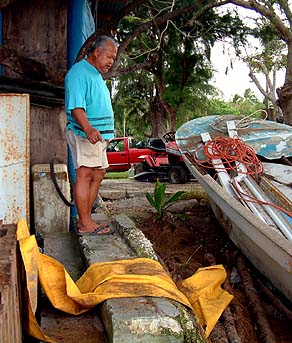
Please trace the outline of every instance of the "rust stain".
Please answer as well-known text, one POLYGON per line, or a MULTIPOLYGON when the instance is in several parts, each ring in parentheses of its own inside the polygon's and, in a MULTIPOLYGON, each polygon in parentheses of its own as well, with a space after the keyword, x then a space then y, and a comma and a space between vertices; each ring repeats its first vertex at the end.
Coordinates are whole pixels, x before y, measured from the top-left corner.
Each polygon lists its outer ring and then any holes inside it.
POLYGON ((6 208, 5 211, 3 221, 16 224, 20 216, 26 215, 29 221, 29 160, 30 156, 29 143, 29 96, 25 94, 2 94, 0 97, 0 104, 1 114, 5 119, 0 126, 1 174, 1 182, 6 185, 4 194, 6 198, 5 203, 6 208))
POLYGON ((12 199, 9 204, 7 208, 7 210, 3 220, 4 223, 17 224, 18 220, 22 214, 22 208, 16 203, 16 199, 12 199))
POLYGON ((216 217, 218 221, 224 228, 228 236, 232 230, 232 224, 230 220, 226 217, 221 209, 217 206, 216 207, 216 217))
POLYGON ((0 130, 0 144, 3 148, 4 156, 4 160, 7 162, 15 160, 20 160, 18 159, 24 158, 24 152, 19 151, 19 147, 21 147, 21 145, 18 138, 16 134, 12 133, 12 131, 7 128, 3 131, 4 130, 0 130))

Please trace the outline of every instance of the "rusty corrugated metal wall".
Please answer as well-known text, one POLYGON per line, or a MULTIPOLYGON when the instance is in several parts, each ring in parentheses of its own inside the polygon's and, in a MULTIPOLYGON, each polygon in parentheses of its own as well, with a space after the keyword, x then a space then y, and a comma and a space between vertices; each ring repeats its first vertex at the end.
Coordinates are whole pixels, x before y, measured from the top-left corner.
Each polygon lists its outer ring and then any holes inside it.
MULTIPOLYGON (((50 67, 62 70, 66 70, 67 66, 67 7, 69 1, 47 0, 28 0, 26 1, 16 1, 3 9, 3 43, 16 50, 19 54, 36 60, 46 64, 50 67)), ((57 157, 66 163, 67 157, 67 145, 64 133, 64 126, 66 123, 66 118, 63 106, 57 107, 45 107, 31 105, 30 114, 30 154, 31 164, 44 163, 49 163, 52 158, 57 157)), ((17 74, 10 69, 3 67, 3 77, 9 77, 17 79, 23 77, 17 74)))
POLYGON ((0 220, 2 219, 4 224, 16 224, 20 217, 29 222, 29 96, 24 94, 0 94, 0 220))

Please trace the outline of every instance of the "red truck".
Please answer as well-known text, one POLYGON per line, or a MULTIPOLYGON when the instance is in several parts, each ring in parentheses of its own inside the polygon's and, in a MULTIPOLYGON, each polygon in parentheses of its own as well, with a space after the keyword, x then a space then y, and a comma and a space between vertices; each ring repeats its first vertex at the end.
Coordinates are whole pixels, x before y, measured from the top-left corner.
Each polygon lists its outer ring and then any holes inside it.
POLYGON ((164 143, 161 139, 157 138, 149 139, 145 141, 137 143, 134 138, 130 137, 121 137, 110 140, 107 150, 107 154, 109 165, 108 171, 125 171, 129 170, 132 164, 136 164, 144 161, 146 156, 150 156, 149 155, 162 158, 165 157, 167 164, 167 158, 164 143), (155 146, 155 150, 150 148, 155 146))

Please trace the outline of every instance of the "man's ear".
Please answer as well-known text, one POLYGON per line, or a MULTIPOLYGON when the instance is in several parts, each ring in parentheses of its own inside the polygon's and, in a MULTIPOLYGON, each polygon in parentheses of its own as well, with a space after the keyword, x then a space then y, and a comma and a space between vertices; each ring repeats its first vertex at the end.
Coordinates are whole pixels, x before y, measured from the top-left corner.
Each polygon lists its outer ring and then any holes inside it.
POLYGON ((96 57, 100 56, 101 52, 99 48, 96 48, 94 51, 94 56, 96 57))

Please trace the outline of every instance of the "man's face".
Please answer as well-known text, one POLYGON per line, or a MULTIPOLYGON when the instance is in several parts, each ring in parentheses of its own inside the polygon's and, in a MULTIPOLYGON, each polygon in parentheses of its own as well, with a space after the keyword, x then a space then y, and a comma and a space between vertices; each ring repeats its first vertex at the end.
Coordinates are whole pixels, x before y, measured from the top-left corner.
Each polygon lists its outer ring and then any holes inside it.
POLYGON ((117 54, 117 49, 116 45, 112 42, 108 40, 102 47, 97 49, 94 51, 95 61, 95 66, 101 73, 105 73, 109 71, 113 64, 117 54))

